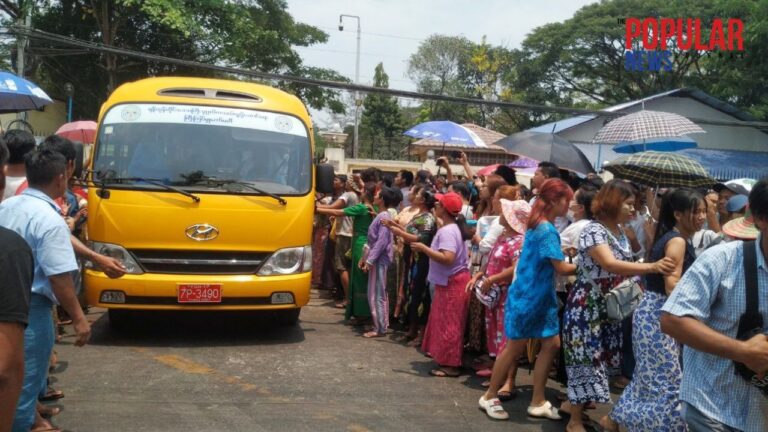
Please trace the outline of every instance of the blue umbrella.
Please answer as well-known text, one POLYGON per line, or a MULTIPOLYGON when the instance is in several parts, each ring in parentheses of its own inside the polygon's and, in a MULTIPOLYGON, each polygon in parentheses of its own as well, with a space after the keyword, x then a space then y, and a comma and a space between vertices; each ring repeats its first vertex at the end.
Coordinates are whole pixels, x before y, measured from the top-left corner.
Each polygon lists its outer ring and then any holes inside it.
POLYGON ((33 83, 8 72, 0 72, 0 113, 13 113, 31 110, 40 108, 53 102, 51 98, 41 89, 33 83))
POLYGON ((413 126, 402 134, 415 138, 427 139, 443 143, 443 147, 447 144, 459 145, 466 147, 489 147, 476 133, 465 127, 450 121, 429 121, 413 126))
POLYGON ((653 151, 668 152, 693 148, 697 148, 697 143, 691 138, 687 136, 680 136, 678 137, 668 137, 650 138, 643 140, 638 140, 626 142, 622 142, 613 147, 613 151, 617 153, 631 154, 650 150, 653 151))

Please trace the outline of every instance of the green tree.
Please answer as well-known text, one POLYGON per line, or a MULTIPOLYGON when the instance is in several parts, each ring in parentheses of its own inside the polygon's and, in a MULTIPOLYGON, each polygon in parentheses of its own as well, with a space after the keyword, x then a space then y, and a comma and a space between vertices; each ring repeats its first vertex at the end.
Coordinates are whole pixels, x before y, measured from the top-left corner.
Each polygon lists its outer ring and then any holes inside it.
MULTIPOLYGON (((468 97, 473 96, 473 85, 466 80, 466 69, 470 67, 472 52, 475 44, 466 38, 461 36, 432 35, 420 45, 416 52, 410 56, 408 64, 408 75, 415 83, 419 91, 432 94, 468 97)), ((420 121, 437 120, 450 120, 460 123, 477 121, 476 107, 460 104, 431 101, 422 105, 420 121)))
MULTIPOLYGON (((406 141, 402 134, 405 127, 397 99, 391 96, 376 94, 368 94, 363 101, 363 113, 361 117, 361 149, 370 148, 371 157, 392 159, 396 157, 401 147, 406 141)), ((384 70, 383 63, 379 63, 375 69, 373 86, 380 88, 389 88, 389 78, 384 70)))
MULTIPOLYGON (((33 25, 42 30, 133 50, 199 62, 305 77, 342 81, 349 80, 332 70, 305 66, 293 47, 326 42, 328 35, 319 29, 296 21, 288 14, 286 0, 245 0, 241 1, 219 0, 60 0, 35 2, 36 10, 33 16, 33 25)), ((63 83, 72 82, 75 86, 76 117, 95 117, 99 106, 113 88, 124 82, 157 75, 186 75, 236 78, 230 75, 194 68, 128 58, 110 54, 94 54, 69 48, 50 47, 34 40, 30 52, 41 60, 37 78, 55 95, 63 95, 63 83)), ((339 92, 295 83, 277 82, 278 86, 297 95, 312 107, 336 111, 345 109, 339 100, 339 92)), ((18 2, 0 1, 0 9, 9 20, 18 16, 18 2)))
MULTIPOLYGON (((749 110, 760 118, 765 118, 768 105, 768 86, 763 85, 766 71, 766 43, 768 39, 768 3, 739 0, 685 0, 672 2, 665 0, 605 0, 583 7, 571 19, 537 28, 525 38, 515 66, 515 73, 510 75, 507 85, 529 102, 544 100, 551 103, 596 107, 624 102, 680 87, 695 86, 714 96, 749 110), (693 50, 682 53, 677 47, 675 39, 669 48, 673 58, 672 71, 626 71, 624 63, 625 26, 617 22, 617 18, 632 17, 696 17, 706 24, 716 17, 738 17, 744 21, 745 57, 735 59, 693 50)), ((701 40, 709 41, 709 26, 705 26, 701 40)))

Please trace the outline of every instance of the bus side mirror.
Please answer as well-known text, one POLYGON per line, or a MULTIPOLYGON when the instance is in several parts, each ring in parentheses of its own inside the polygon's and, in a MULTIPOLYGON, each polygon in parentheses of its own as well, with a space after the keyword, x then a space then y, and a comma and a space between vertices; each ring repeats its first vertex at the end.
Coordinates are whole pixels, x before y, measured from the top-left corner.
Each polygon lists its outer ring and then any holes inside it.
POLYGON ((76 153, 75 162, 75 168, 73 176, 78 179, 82 177, 84 166, 84 147, 83 143, 79 142, 73 142, 76 153))
POLYGON ((333 182, 335 175, 334 169, 332 165, 328 164, 317 164, 316 167, 315 177, 316 183, 316 192, 327 194, 333 193, 333 182))

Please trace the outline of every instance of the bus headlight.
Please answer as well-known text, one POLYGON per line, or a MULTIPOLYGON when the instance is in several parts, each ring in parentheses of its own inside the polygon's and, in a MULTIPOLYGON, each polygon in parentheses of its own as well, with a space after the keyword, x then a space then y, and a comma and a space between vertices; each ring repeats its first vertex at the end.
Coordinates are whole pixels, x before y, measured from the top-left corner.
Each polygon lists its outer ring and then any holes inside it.
POLYGON ((297 247, 281 249, 272 254, 261 267, 258 273, 261 276, 286 275, 302 273, 311 271, 312 263, 312 254, 310 245, 302 247, 297 247))
MULTIPOLYGON (((99 254, 114 258, 120 261, 125 268, 127 274, 143 274, 143 271, 134 258, 124 247, 114 244, 91 241, 87 244, 93 251, 99 254)), ((84 263, 85 268, 100 270, 96 264, 90 260, 86 260, 84 263)))

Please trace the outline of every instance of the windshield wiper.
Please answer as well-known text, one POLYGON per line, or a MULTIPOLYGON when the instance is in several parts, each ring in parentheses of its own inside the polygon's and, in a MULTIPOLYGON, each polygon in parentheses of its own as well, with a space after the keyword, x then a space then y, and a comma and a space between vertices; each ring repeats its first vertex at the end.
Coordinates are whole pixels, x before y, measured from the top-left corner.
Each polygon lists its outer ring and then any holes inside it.
POLYGON ((102 180, 102 185, 107 182, 121 182, 126 181, 143 182, 160 187, 166 190, 176 192, 180 194, 190 198, 197 203, 201 201, 199 197, 191 193, 179 188, 165 184, 161 180, 157 179, 149 179, 138 177, 122 177, 120 178, 108 178, 102 180))
POLYGON ((220 186, 235 185, 249 189, 255 192, 272 198, 278 201, 283 206, 287 205, 287 201, 279 195, 269 192, 254 186, 250 183, 232 179, 219 179, 212 177, 203 176, 195 181, 196 184, 211 184, 220 186))

